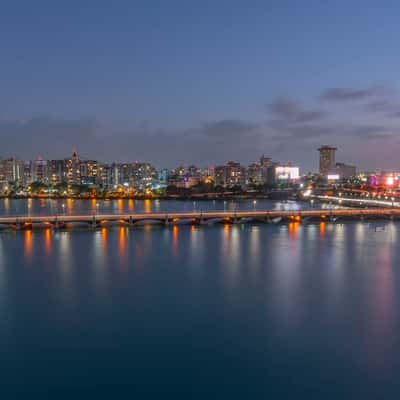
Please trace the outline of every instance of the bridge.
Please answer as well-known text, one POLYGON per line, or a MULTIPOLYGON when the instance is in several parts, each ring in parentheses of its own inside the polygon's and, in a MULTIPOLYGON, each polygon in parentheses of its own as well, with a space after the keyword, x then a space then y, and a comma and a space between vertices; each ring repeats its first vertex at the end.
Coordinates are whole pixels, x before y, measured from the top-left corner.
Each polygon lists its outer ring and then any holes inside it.
POLYGON ((355 220, 400 220, 400 208, 386 208, 348 209, 318 209, 296 210, 224 211, 217 211, 169 212, 140 213, 118 214, 102 214, 66 215, 4 216, 0 218, 0 229, 12 229, 16 230, 38 228, 47 228, 59 229, 71 226, 83 225, 95 228, 110 225, 116 225, 137 226, 149 224, 170 225, 199 225, 224 224, 265 223, 271 224, 295 222, 299 223, 322 222, 333 222, 355 220))

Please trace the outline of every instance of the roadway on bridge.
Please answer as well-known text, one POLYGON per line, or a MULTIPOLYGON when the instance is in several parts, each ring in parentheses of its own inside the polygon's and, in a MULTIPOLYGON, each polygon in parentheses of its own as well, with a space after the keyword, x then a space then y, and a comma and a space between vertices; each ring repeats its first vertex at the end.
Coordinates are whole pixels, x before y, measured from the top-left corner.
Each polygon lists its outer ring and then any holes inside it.
POLYGON ((17 215, 0 217, 0 224, 29 223, 81 222, 104 221, 129 221, 158 220, 189 219, 204 219, 221 218, 226 219, 249 218, 271 218, 280 217, 284 218, 291 217, 325 217, 330 216, 334 217, 347 216, 376 216, 376 217, 389 215, 400 216, 400 208, 370 208, 366 209, 354 208, 349 208, 345 209, 317 209, 295 210, 265 210, 243 211, 237 211, 173 212, 139 213, 107 214, 91 214, 69 215, 17 215))

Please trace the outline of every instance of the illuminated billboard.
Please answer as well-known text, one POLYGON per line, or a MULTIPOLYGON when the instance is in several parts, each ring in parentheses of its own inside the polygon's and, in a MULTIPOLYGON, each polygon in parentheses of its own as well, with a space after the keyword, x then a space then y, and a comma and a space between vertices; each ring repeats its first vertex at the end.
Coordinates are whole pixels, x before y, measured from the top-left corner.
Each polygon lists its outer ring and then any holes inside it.
POLYGON ((386 185, 390 186, 394 184, 394 178, 391 176, 390 176, 386 178, 386 185))
POLYGON ((339 180, 340 178, 341 177, 337 174, 329 174, 328 176, 327 174, 327 179, 330 180, 339 180))
POLYGON ((299 167, 285 166, 276 166, 275 169, 275 176, 277 180, 295 180, 299 179, 299 167))

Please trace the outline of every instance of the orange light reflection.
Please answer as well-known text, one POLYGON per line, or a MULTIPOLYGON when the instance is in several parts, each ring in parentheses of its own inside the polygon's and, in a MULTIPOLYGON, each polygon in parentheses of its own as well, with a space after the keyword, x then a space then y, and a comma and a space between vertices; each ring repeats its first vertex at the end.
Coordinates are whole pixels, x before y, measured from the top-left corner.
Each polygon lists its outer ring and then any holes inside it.
POLYGON ((120 227, 119 230, 118 252, 121 261, 124 265, 126 261, 126 228, 124 227, 120 227))
POLYGON ((172 251, 174 256, 176 256, 178 251, 178 244, 179 240, 178 236, 179 232, 179 227, 176 225, 174 225, 172 229, 172 251))
POLYGON ((24 235, 24 249, 25 257, 30 260, 32 257, 32 231, 30 230, 25 230, 24 235))
POLYGON ((326 222, 320 222, 320 237, 321 239, 325 237, 326 227, 326 222))
POLYGON ((151 211, 151 200, 149 199, 145 199, 144 201, 144 205, 145 211, 146 213, 150 213, 151 211))
POLYGON ((47 228, 49 229, 45 229, 44 234, 44 244, 46 255, 49 255, 51 251, 51 229, 47 228))

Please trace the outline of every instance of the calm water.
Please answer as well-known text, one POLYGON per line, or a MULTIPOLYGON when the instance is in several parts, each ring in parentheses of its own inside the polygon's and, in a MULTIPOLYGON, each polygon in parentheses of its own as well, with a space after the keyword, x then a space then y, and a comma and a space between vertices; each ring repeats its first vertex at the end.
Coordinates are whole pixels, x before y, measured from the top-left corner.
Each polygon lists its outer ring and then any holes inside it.
POLYGON ((7 398, 44 398, 95 398, 104 395, 110 398, 170 398, 336 398, 368 398, 385 399, 398 398, 400 369, 400 223, 377 224, 359 223, 342 225, 320 224, 303 226, 293 223, 288 225, 218 226, 197 228, 188 226, 102 229, 97 231, 84 230, 52 233, 48 230, 0 233, 0 390, 7 398))
MULTIPOLYGON (((310 204, 307 202, 302 203, 293 201, 279 202, 273 202, 269 200, 260 199, 255 201, 251 200, 217 200, 213 201, 207 200, 199 200, 195 201, 189 200, 114 200, 105 201, 103 200, 45 199, 31 199, 27 200, 23 199, 16 200, 4 199, 0 199, 0 215, 50 215, 77 214, 108 213, 123 213, 164 212, 185 211, 189 212, 194 211, 221 210, 233 211, 238 210, 264 210, 273 209, 277 210, 300 209, 309 208, 310 204)), ((323 204, 318 207, 328 207, 323 204)))

